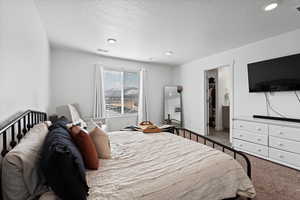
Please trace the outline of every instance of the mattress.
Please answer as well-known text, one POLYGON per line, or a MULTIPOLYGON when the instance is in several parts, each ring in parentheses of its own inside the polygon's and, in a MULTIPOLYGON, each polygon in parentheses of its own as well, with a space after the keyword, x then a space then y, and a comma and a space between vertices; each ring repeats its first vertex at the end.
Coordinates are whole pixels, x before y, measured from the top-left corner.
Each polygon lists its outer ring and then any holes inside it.
MULTIPOLYGON (((233 197, 237 194, 243 196, 252 198, 256 195, 253 185, 240 164, 230 156, 220 151, 196 142, 168 133, 159 133, 145 134, 140 132, 126 131, 120 132, 113 132, 109 134, 111 142, 112 152, 112 159, 108 160, 100 160, 100 168, 95 171, 87 171, 87 180, 90 187, 88 200, 155 200, 160 199, 181 200, 218 200, 233 197)), ((47 194, 47 198, 40 198, 44 200, 56 199, 51 195, 47 194)))

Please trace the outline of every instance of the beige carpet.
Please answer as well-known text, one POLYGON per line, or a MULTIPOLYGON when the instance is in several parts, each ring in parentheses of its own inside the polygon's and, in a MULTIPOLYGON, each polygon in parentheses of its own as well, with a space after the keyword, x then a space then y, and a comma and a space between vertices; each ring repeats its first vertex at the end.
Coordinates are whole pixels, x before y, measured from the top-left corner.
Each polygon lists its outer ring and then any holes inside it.
POLYGON ((253 156, 248 155, 252 165, 252 178, 257 194, 255 200, 300 200, 300 171, 295 170, 290 168, 279 165, 253 156))

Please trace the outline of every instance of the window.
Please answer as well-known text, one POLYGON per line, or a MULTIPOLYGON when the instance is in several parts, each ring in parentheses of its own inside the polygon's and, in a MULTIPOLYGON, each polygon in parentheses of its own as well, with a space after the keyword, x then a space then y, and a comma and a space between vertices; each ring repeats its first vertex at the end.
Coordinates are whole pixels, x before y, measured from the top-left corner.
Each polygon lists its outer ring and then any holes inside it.
POLYGON ((116 116, 126 114, 137 114, 138 110, 139 92, 139 72, 128 72, 108 70, 104 70, 104 75, 103 73, 104 81, 105 108, 106 116, 108 117, 112 116, 116 116))

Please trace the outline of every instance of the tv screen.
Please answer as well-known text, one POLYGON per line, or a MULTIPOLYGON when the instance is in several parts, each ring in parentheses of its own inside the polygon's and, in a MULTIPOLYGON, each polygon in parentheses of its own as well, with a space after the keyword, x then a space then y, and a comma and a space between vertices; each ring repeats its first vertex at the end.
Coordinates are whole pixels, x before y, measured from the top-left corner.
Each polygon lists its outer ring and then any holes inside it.
POLYGON ((285 91, 293 91, 300 90, 300 54, 296 54, 298 55, 294 55, 273 59, 259 62, 248 64, 248 74, 249 88, 249 92, 262 92, 285 91))

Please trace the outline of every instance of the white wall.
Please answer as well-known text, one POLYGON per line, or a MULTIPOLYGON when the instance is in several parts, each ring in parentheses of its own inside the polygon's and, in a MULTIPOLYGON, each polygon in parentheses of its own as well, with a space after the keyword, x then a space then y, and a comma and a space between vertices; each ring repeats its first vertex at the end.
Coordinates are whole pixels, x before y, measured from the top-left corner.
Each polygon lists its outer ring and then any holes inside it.
MULTIPOLYGON (((233 111, 234 117, 239 116, 249 116, 256 114, 266 115, 266 105, 264 95, 261 93, 248 93, 247 63, 269 59, 293 54, 300 53, 300 30, 298 30, 284 34, 248 45, 243 47, 231 50, 201 59, 199 59, 176 68, 173 72, 174 76, 173 83, 183 85, 183 96, 185 124, 186 127, 200 133, 204 133, 204 70, 226 65, 235 62, 234 67, 234 89, 233 93, 234 106, 233 111)), ((292 92, 281 92, 279 93, 274 93, 271 97, 271 103, 280 111, 289 117, 300 118, 300 105, 292 92)), ((269 114, 276 116, 273 112, 269 114)))
POLYGON ((55 108, 60 105, 76 102, 80 105, 83 115, 87 117, 92 116, 93 98, 93 83, 94 78, 93 74, 94 70, 94 65, 97 63, 102 64, 106 66, 127 69, 140 69, 143 67, 147 69, 149 82, 149 94, 150 110, 149 117, 153 122, 158 123, 162 120, 163 112, 163 86, 171 84, 171 67, 157 64, 153 64, 117 59, 105 57, 98 55, 61 48, 53 47, 51 50, 51 113, 55 113, 55 108))
POLYGON ((0 122, 6 119, 17 112, 23 111, 29 109, 44 111, 47 110, 49 102, 49 49, 47 36, 33 0, 0 0, 0 122))

